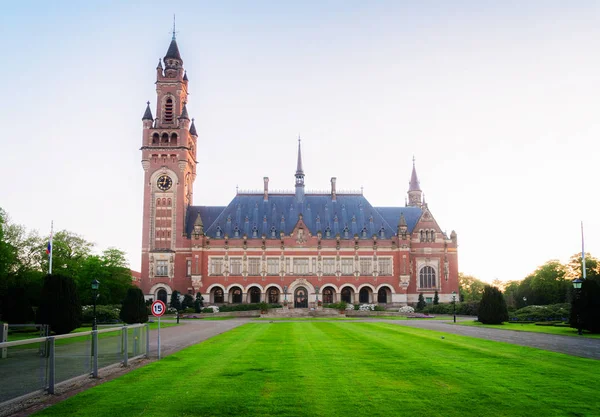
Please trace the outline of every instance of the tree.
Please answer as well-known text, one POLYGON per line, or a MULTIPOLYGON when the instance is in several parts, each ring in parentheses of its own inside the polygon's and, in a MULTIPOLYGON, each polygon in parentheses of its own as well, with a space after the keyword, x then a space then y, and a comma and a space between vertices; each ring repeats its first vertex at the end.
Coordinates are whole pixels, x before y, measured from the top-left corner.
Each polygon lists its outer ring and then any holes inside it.
POLYGON ((508 321, 508 310, 502 293, 498 288, 486 285, 479 305, 478 314, 478 321, 484 324, 500 324, 504 321, 508 321))
POLYGON ((70 277, 56 274, 52 275, 48 274, 44 279, 44 283, 41 296, 41 302, 38 311, 38 323, 50 325, 51 330, 58 334, 62 334, 69 333, 80 325, 82 312, 81 307, 74 280, 70 277))
MULTIPOLYGON (((581 253, 576 253, 570 257, 569 261, 565 267, 566 271, 566 279, 571 281, 577 278, 583 279, 582 268, 582 262, 581 253)), ((600 276, 600 261, 596 258, 592 257, 590 253, 585 253, 586 269, 586 277, 593 277, 600 276)))
POLYGON ((173 291, 171 295, 170 306, 171 308, 175 308, 178 311, 182 309, 181 307, 181 303, 179 293, 178 291, 173 291))
POLYGON ((92 296, 90 282, 94 279, 100 281, 98 304, 121 304, 127 293, 128 289, 133 286, 131 272, 127 265, 124 252, 117 249, 112 248, 103 252, 102 256, 92 255, 88 256, 81 262, 77 279, 79 293, 82 300, 91 300, 92 296))
POLYGON ((422 293, 419 293, 418 302, 416 308, 416 310, 420 311, 424 309, 427 304, 426 303, 422 293))
POLYGON ((434 295, 433 302, 434 305, 438 305, 439 303, 439 298, 438 291, 436 290, 434 295))
POLYGON ((480 301, 483 293, 484 288, 486 284, 482 281, 472 276, 459 273, 458 277, 459 281, 459 289, 460 297, 461 301, 467 302, 474 301, 480 301))
POLYGON ((203 306, 203 298, 200 292, 197 292, 196 294, 196 298, 194 302, 194 308, 196 313, 200 313, 203 306))
MULTIPOLYGON (((566 302, 568 289, 571 285, 570 281, 565 279, 565 268, 558 260, 550 260, 538 268, 523 280, 520 286, 519 297, 527 297, 527 304, 532 305, 543 305, 561 303, 566 302)), ((521 301, 520 305, 525 307, 525 301, 521 301)))
POLYGON ((120 319, 124 322, 129 324, 138 323, 144 323, 148 321, 148 313, 142 289, 133 287, 128 289, 125 299, 123 301, 120 313, 120 319))

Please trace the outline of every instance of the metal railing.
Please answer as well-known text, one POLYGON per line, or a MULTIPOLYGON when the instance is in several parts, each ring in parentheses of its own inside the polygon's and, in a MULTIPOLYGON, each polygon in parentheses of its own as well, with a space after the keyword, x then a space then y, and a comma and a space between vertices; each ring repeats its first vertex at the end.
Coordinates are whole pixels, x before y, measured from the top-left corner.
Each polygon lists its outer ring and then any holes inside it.
POLYGON ((0 356, 0 409, 10 403, 21 400, 33 395, 45 392, 53 395, 58 386, 78 377, 89 375, 96 378, 100 369, 119 363, 126 367, 131 360, 148 356, 150 344, 148 324, 136 324, 98 330, 4 342, 0 342, 0 352, 7 352, 0 356))

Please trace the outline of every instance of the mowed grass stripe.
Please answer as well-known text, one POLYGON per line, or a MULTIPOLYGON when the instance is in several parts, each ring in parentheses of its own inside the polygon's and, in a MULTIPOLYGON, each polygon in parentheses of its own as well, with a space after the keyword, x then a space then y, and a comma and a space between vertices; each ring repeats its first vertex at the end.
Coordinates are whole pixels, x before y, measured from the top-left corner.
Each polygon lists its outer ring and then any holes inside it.
POLYGON ((566 415, 579 416, 600 414, 600 400, 598 396, 600 362, 530 348, 384 323, 314 322, 249 323, 78 395, 39 414, 57 416, 101 416, 115 414, 122 416, 371 416, 492 416, 566 415))

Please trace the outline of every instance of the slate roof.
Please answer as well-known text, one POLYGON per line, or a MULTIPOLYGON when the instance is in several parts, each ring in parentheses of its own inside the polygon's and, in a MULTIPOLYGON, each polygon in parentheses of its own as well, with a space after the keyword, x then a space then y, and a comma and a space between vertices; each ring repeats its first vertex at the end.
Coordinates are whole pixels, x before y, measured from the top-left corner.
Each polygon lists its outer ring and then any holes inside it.
POLYGON ((171 58, 177 59, 182 62, 183 62, 175 39, 172 39, 171 43, 165 56, 164 59, 171 58))
POLYGON ((151 110, 149 104, 150 106, 150 102, 148 100, 147 105, 147 106, 144 114, 142 120, 153 120, 153 118, 151 110))
POLYGON ((320 230, 324 239, 334 239, 339 232, 341 239, 352 239, 356 233, 361 238, 370 238, 375 234, 381 238, 390 238, 396 234, 401 212, 405 216, 409 233, 412 231, 421 215, 421 209, 417 207, 373 207, 363 195, 355 194, 337 194, 337 201, 332 201, 330 195, 306 195, 302 204, 297 202, 294 194, 271 194, 267 202, 263 202, 263 194, 237 194, 227 207, 203 206, 189 206, 186 222, 186 233, 191 236, 198 211, 202 218, 205 233, 212 238, 223 238, 226 233, 231 238, 242 237, 245 233, 249 239, 260 238, 263 234, 270 238, 279 238, 280 230, 289 235, 298 221, 298 214, 302 213, 304 222, 314 236, 320 230))

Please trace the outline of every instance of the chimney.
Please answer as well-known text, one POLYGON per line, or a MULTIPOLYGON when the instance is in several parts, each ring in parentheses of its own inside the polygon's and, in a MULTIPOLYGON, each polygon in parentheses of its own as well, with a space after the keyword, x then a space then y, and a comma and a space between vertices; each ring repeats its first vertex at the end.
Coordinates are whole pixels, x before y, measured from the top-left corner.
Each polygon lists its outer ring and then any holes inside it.
POLYGON ((264 177, 263 179, 264 183, 264 198, 263 198, 265 202, 268 201, 268 187, 269 179, 268 177, 264 177))
POLYGON ((331 191, 332 201, 336 201, 337 196, 336 195, 336 177, 332 177, 331 180, 331 191))

